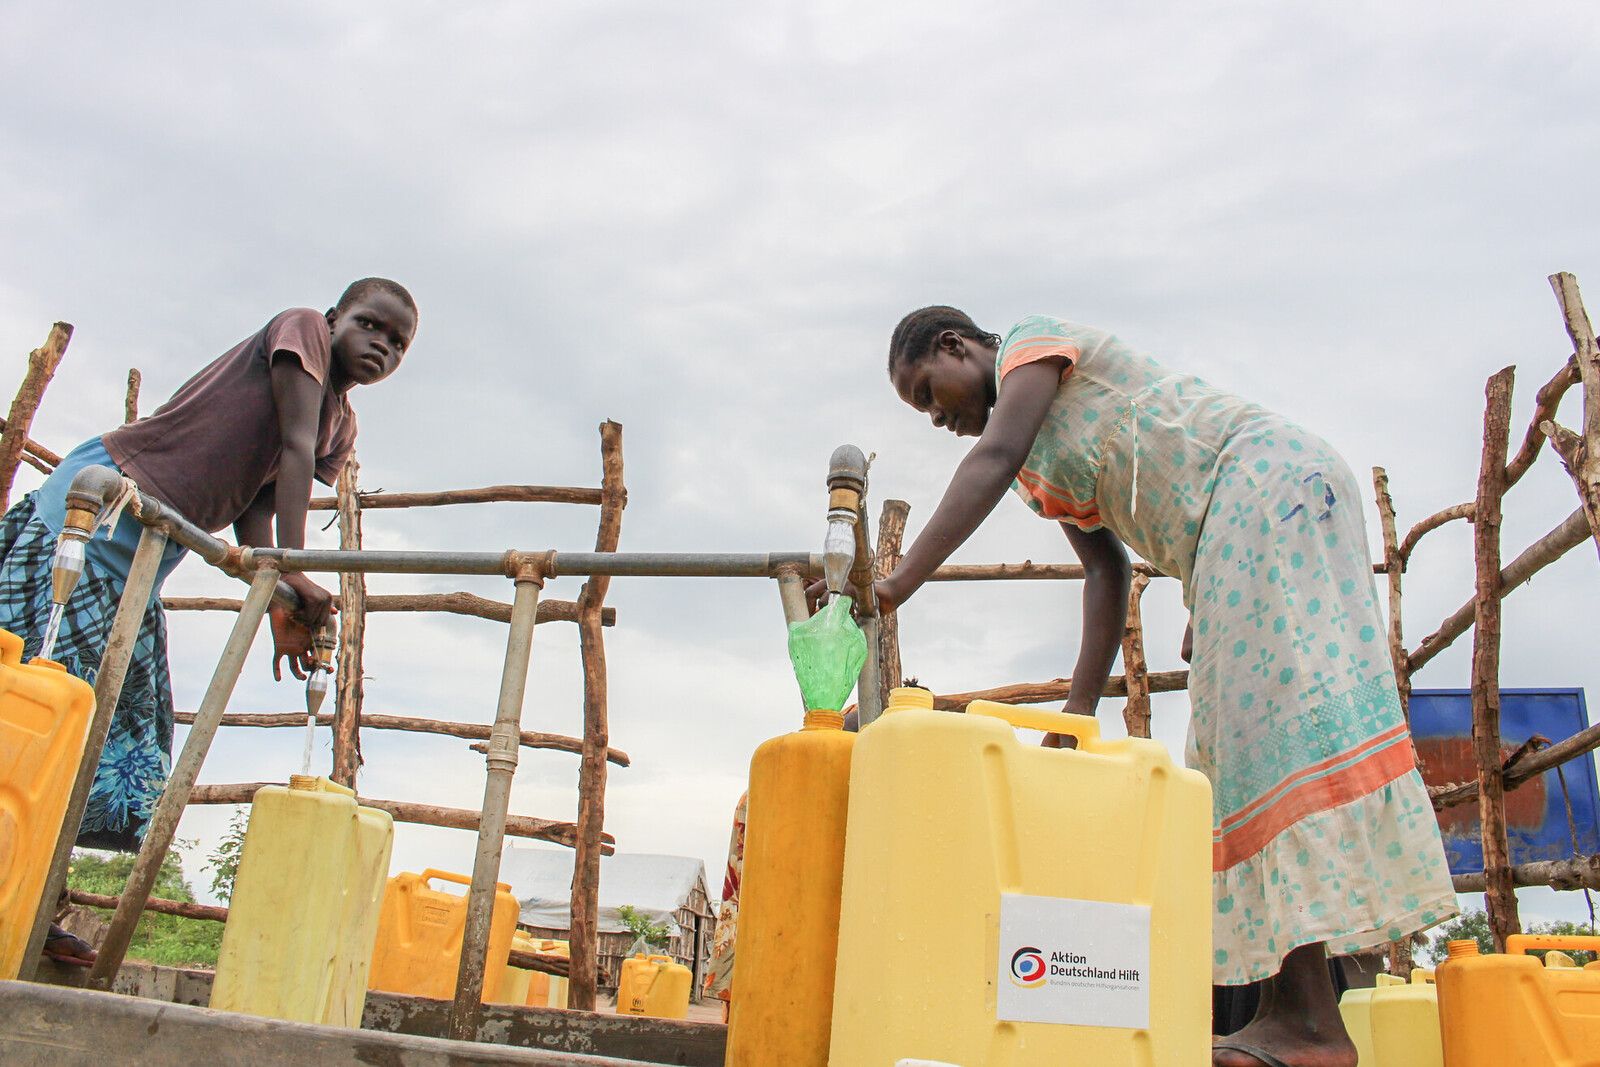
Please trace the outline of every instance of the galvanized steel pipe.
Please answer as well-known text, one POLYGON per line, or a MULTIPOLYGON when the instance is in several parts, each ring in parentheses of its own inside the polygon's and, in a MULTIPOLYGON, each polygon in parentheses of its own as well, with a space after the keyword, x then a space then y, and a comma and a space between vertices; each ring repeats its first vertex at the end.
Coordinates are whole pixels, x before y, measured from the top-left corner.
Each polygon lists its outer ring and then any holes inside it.
POLYGON ((518 757, 522 711, 539 596, 544 578, 531 568, 517 577, 496 717, 486 752, 487 774, 472 881, 469 892, 454 1000, 450 1017, 450 1035, 454 1040, 477 1041, 481 1012, 481 1002, 498 877, 501 862, 510 791, 518 757))

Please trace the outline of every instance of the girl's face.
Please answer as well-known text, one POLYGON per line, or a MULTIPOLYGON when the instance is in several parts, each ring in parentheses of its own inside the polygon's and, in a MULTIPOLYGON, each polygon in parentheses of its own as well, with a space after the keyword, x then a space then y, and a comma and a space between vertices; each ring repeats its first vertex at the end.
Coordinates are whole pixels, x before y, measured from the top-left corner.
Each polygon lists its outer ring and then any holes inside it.
POLYGON ((900 398, 914 408, 929 415, 935 427, 945 428, 960 436, 978 436, 982 434, 995 398, 993 371, 994 352, 977 342, 946 330, 936 339, 933 353, 918 362, 898 362, 891 380, 900 398))

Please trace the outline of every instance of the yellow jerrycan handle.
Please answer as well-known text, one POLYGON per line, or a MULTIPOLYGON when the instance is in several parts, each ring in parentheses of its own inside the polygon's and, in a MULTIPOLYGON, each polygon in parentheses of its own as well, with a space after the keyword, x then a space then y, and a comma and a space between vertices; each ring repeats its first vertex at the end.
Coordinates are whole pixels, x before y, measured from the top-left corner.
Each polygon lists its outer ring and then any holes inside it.
POLYGON ((1095 717, 1068 714, 1035 707, 1011 705, 976 699, 967 705, 967 713, 1000 718, 1015 726, 1072 736, 1077 739, 1079 750, 1092 747, 1101 740, 1099 722, 1095 717))
MULTIPOLYGON (((432 868, 424 869, 421 876, 425 882, 434 879, 446 881, 470 887, 472 880, 470 876, 440 870, 432 868)), ((497 882, 496 885, 498 890, 510 892, 510 884, 497 882)))
POLYGON ((1600 950, 1600 936, 1588 935, 1533 935, 1518 934, 1507 937, 1506 954, 1524 954, 1532 950, 1559 949, 1600 950))
POLYGON ((24 647, 24 639, 4 629, 0 629, 0 664, 16 668, 22 664, 22 654, 24 647))

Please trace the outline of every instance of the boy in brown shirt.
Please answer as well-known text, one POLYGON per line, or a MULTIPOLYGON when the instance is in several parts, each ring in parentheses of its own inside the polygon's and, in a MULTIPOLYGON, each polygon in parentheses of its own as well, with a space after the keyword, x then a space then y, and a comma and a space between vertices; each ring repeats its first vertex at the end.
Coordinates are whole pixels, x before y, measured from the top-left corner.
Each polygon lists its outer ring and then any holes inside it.
MULTIPOLYGON (((375 384, 396 370, 417 328, 416 304, 404 287, 388 279, 369 278, 354 282, 325 314, 302 307, 285 311, 195 375, 153 414, 84 443, 67 456, 39 490, 24 497, 0 521, 0 626, 26 638, 28 655, 36 654, 49 607, 53 547, 64 517, 65 494, 77 471, 96 462, 114 467, 211 533, 231 525, 240 545, 302 547, 313 477, 331 485, 353 448, 357 424, 346 394, 352 386, 375 384)), ((78 840, 84 846, 135 851, 170 766, 172 705, 159 586, 185 551, 169 543, 101 759, 78 840)), ((94 538, 86 548, 86 568, 64 617, 55 655, 74 675, 94 677, 141 529, 135 519, 125 515, 110 539, 94 538)), ((302 574, 285 574, 304 606, 295 618, 274 605, 271 621, 275 642, 274 677, 287 656, 292 674, 302 678, 312 659, 311 632, 332 610, 331 594, 302 574)))

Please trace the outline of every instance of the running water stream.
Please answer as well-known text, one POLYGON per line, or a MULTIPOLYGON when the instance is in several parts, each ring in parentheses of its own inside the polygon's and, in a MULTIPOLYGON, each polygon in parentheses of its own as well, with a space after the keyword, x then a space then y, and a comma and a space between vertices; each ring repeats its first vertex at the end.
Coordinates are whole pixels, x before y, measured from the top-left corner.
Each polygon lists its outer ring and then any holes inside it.
POLYGON ((60 603, 53 603, 39 654, 40 659, 52 660, 64 612, 65 605, 60 603))

